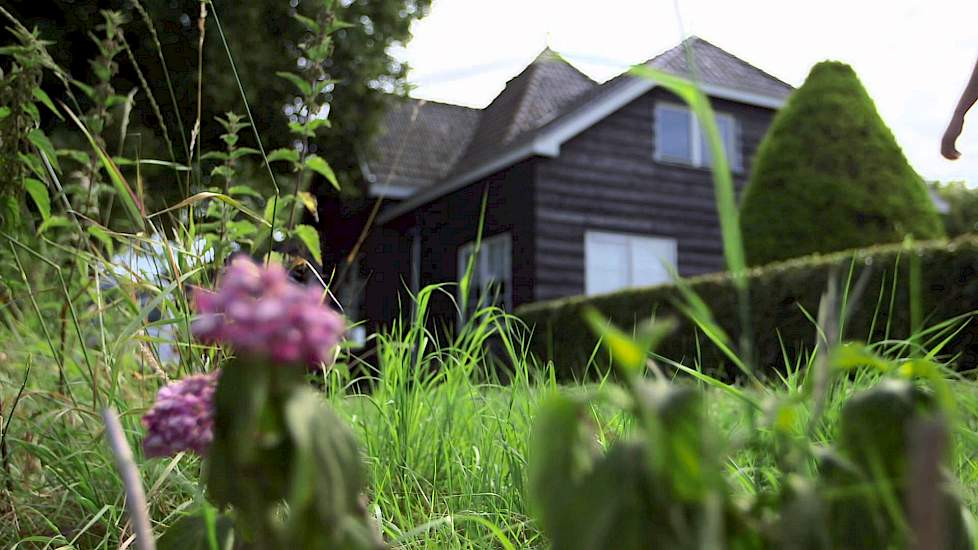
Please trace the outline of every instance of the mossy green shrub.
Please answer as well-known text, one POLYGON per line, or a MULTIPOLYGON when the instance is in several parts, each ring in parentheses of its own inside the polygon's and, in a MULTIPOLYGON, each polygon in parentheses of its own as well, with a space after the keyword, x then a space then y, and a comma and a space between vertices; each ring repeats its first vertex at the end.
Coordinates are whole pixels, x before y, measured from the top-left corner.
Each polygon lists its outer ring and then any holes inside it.
MULTIPOLYGON (((751 269, 749 276, 754 351, 761 376, 786 369, 785 358, 796 362, 814 349, 816 330, 811 318, 816 318, 820 301, 831 275, 839 281, 840 297, 848 292, 848 317, 844 327, 844 339, 871 342, 904 338, 912 335, 910 263, 919 266, 919 323, 924 328, 978 310, 978 236, 966 236, 956 240, 918 243, 909 249, 899 243, 822 255, 814 255, 751 269), (860 297, 854 300, 851 291, 861 277, 866 277, 860 297)), ((659 355, 722 377, 733 377, 736 371, 731 362, 675 306, 683 301, 679 290, 670 284, 590 297, 576 297, 527 305, 515 313, 533 329, 532 349, 542 360, 552 360, 559 375, 565 378, 583 378, 608 367, 608 356, 596 351, 597 340, 584 317, 584 311, 591 306, 620 327, 632 327, 653 316, 675 318, 679 328, 658 347, 659 355)), ((722 273, 688 279, 688 286, 707 304, 716 322, 736 344, 739 334, 736 293, 729 276, 722 273)), ((972 319, 939 353, 943 359, 959 353, 954 366, 960 370, 978 366, 978 319, 972 319)))
POLYGON ((947 204, 947 212, 941 215, 946 233, 949 237, 955 237, 969 233, 978 233, 978 190, 969 187, 962 181, 935 184, 933 189, 937 196, 947 204))
POLYGON ((902 240, 909 233, 919 240, 943 237, 942 225, 922 179, 909 164, 891 132, 879 116, 874 104, 851 67, 840 62, 821 62, 814 67, 802 87, 796 90, 774 120, 758 151, 751 177, 742 199, 741 220, 747 257, 752 266, 819 252, 824 253, 902 240))

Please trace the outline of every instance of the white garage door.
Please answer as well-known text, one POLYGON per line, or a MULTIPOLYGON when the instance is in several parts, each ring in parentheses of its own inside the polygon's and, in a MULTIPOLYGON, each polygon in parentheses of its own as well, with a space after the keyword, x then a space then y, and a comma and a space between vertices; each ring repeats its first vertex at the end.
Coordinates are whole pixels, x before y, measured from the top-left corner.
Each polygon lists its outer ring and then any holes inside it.
POLYGON ((674 269, 677 262, 677 246, 676 239, 594 231, 587 231, 585 237, 586 291, 588 295, 605 293, 629 287, 646 286, 671 282, 670 270, 667 265, 674 269))

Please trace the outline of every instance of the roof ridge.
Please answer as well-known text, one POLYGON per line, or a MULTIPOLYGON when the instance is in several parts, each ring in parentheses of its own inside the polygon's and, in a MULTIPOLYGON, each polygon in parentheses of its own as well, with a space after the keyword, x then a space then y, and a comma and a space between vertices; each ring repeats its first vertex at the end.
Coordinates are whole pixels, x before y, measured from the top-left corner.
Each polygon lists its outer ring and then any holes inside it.
POLYGON ((392 94, 388 94, 389 97, 395 100, 401 100, 418 103, 431 104, 475 111, 482 111, 482 108, 471 107, 448 102, 444 101, 422 98, 392 94))
MULTIPOLYGON (((506 126, 506 131, 503 137, 503 142, 507 144, 516 134, 517 130, 514 123, 524 108, 535 86, 539 82, 536 76, 539 72, 539 66, 536 59, 520 74, 527 73, 527 85, 522 91, 514 108, 508 114, 509 121, 506 126)), ((549 50, 549 46, 545 49, 549 50)))
POLYGON ((688 40, 694 43, 700 43, 718 50, 739 63, 772 79, 783 85, 793 88, 795 87, 776 76, 760 68, 756 65, 725 49, 708 40, 696 35, 691 35, 676 47, 683 47, 688 40))

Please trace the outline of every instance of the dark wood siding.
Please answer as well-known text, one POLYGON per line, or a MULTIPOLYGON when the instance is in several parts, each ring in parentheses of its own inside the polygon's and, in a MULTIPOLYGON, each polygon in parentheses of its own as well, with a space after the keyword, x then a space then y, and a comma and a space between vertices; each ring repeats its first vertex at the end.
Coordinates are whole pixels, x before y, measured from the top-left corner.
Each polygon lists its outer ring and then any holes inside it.
MULTIPOLYGON (((657 89, 637 99, 562 145, 560 157, 538 161, 534 190, 536 239, 534 300, 543 300, 585 293, 584 235, 587 229, 661 236, 677 238, 678 246, 678 269, 683 276, 723 270, 723 254, 711 173, 705 169, 660 163, 654 160, 654 107, 658 101, 681 103, 679 99, 663 90, 657 89)), ((722 100, 713 100, 716 112, 731 114, 736 118, 744 167, 743 173, 734 174, 738 190, 743 187, 756 150, 773 117, 773 111, 722 100)))
MULTIPOLYGON (((507 232, 511 235, 512 255, 513 307, 534 300, 533 281, 535 272, 533 187, 536 159, 529 159, 440 198, 386 224, 380 229, 367 250, 365 299, 368 324, 374 326, 386 324, 398 314, 398 298, 406 311, 410 303, 405 289, 410 280, 411 231, 419 230, 421 238, 421 285, 449 282, 454 284, 458 279, 457 256, 459 248, 476 239, 483 195, 487 192, 487 207, 483 238, 507 232)), ((433 318, 440 321, 453 320, 456 314, 452 301, 444 294, 435 294, 431 304, 433 318)))

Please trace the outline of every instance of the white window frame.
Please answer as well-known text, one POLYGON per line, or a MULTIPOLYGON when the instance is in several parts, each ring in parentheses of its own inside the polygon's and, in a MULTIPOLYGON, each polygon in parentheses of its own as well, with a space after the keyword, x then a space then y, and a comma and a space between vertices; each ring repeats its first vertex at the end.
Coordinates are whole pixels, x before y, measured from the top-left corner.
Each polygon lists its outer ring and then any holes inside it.
MULTIPOLYGON (((459 282, 465 276, 467 268, 467 258, 474 252, 478 252, 473 268, 473 279, 479 283, 478 293, 480 297, 486 293, 491 283, 495 281, 491 276, 489 248, 495 246, 504 246, 504 251, 501 270, 503 275, 504 291, 502 296, 503 306, 507 311, 512 311, 513 278, 512 273, 512 241, 510 233, 506 232, 482 239, 477 250, 475 240, 459 247, 457 252, 458 272, 459 282)), ((457 292, 459 300, 462 299, 460 286, 457 292)))
MULTIPOLYGON (((592 243, 599 240, 612 241, 625 241, 629 247, 628 264, 626 270, 628 281, 624 286, 611 292, 627 288, 633 288, 637 286, 633 276, 635 272, 633 246, 634 242, 649 241, 666 242, 671 245, 671 269, 678 269, 678 240, 674 237, 659 235, 624 233, 590 229, 585 231, 584 245, 585 257, 584 266, 585 294, 589 296, 607 292, 603 290, 599 292, 592 286, 596 283, 589 276, 589 263, 588 254, 592 243)), ((664 280, 656 284, 668 284, 672 280, 664 280)))
MULTIPOLYGON (((712 163, 707 163, 704 154, 704 139, 702 126, 698 123, 695 113, 687 106, 670 102, 657 102, 655 106, 655 113, 653 122, 654 144, 654 159, 658 162, 710 169, 712 163), (661 114, 664 110, 683 113, 687 115, 689 119, 691 156, 689 160, 666 156, 663 155, 662 139, 663 133, 659 131, 659 124, 662 119, 661 114)), ((743 170, 741 134, 739 122, 736 117, 728 113, 714 112, 715 117, 719 120, 728 120, 733 132, 732 144, 726 152, 731 170, 740 174, 743 170)))

